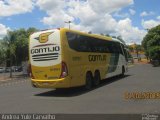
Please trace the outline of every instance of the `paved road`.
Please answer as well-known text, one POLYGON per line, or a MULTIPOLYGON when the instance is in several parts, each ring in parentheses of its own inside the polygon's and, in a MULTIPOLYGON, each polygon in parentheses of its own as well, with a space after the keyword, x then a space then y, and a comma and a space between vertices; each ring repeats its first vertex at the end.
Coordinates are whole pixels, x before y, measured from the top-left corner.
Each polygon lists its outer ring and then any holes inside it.
POLYGON ((160 67, 155 67, 155 68, 150 65, 146 64, 140 64, 130 68, 130 69, 125 78, 115 78, 109 79, 104 82, 97 88, 87 92, 80 88, 66 91, 57 91, 50 89, 46 89, 32 88, 30 84, 29 80, 19 80, 7 83, 0 83, 0 113, 160 113, 160 99, 132 99, 126 100, 124 97, 124 93, 129 92, 150 92, 148 91, 156 92, 160 92, 160 67))

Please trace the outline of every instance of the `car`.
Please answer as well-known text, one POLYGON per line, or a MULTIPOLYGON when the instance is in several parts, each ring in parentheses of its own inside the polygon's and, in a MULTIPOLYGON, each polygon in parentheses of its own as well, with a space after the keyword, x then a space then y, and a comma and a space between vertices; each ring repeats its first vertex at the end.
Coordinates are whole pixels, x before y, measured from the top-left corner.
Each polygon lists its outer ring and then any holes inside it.
POLYGON ((0 67, 0 73, 4 73, 5 71, 5 67, 0 67))
POLYGON ((6 67, 5 70, 6 73, 10 72, 10 67, 6 67))
POLYGON ((21 72, 22 70, 22 66, 16 66, 15 71, 17 72, 21 72))
POLYGON ((151 64, 155 67, 160 66, 160 60, 151 60, 151 64))

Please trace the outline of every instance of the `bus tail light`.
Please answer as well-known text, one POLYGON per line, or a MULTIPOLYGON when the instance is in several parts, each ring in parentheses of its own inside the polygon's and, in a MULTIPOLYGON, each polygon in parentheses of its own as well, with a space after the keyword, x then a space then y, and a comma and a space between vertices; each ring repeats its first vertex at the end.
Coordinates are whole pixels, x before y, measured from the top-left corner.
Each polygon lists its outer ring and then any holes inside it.
POLYGON ((67 76, 68 75, 68 71, 67 66, 65 62, 62 62, 62 66, 60 78, 63 78, 67 76))
POLYGON ((34 79, 33 72, 32 74, 31 64, 29 64, 28 69, 28 73, 31 78, 34 79))

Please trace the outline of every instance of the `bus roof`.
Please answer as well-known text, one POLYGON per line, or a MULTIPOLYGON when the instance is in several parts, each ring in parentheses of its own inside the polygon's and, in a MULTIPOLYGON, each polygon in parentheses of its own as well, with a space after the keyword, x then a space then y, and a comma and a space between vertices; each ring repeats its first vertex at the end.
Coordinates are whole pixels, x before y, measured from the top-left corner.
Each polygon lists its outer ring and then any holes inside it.
MULTIPOLYGON (((65 28, 53 28, 56 29, 64 31, 62 30, 66 31, 70 32, 69 31, 77 33, 83 35, 93 37, 102 39, 111 41, 118 42, 125 45, 124 43, 119 40, 115 38, 113 38, 109 36, 105 36, 97 34, 91 34, 89 33, 76 30, 65 28)), ((49 30, 53 30, 51 29, 46 29, 44 30, 43 30, 35 32, 35 33, 40 32, 48 31, 49 30)))
POLYGON ((110 40, 116 42, 118 42, 125 45, 125 43, 124 43, 118 39, 110 37, 111 36, 105 36, 98 34, 92 34, 84 32, 78 31, 79 30, 74 30, 66 28, 60 28, 66 31, 70 31, 78 33, 84 35, 93 37, 102 39, 106 40, 110 40))
POLYGON ((107 40, 112 40, 112 37, 99 35, 100 34, 91 34, 89 33, 76 30, 74 30, 66 28, 60 28, 65 31, 69 31, 74 32, 79 34, 88 36, 102 39, 107 40))

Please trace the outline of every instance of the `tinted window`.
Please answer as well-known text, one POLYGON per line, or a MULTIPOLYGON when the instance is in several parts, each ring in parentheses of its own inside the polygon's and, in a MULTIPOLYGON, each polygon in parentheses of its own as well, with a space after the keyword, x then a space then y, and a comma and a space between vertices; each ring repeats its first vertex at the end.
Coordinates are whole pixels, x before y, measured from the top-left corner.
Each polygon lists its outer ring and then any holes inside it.
POLYGON ((127 56, 127 51, 124 45, 122 43, 121 45, 123 50, 123 54, 125 57, 126 61, 128 61, 127 57, 128 55, 127 56))
POLYGON ((121 53, 121 51, 122 51, 119 43, 118 42, 108 41, 97 38, 81 35, 74 33, 68 32, 66 33, 68 41, 70 48, 80 52, 91 52, 106 53, 121 53))

